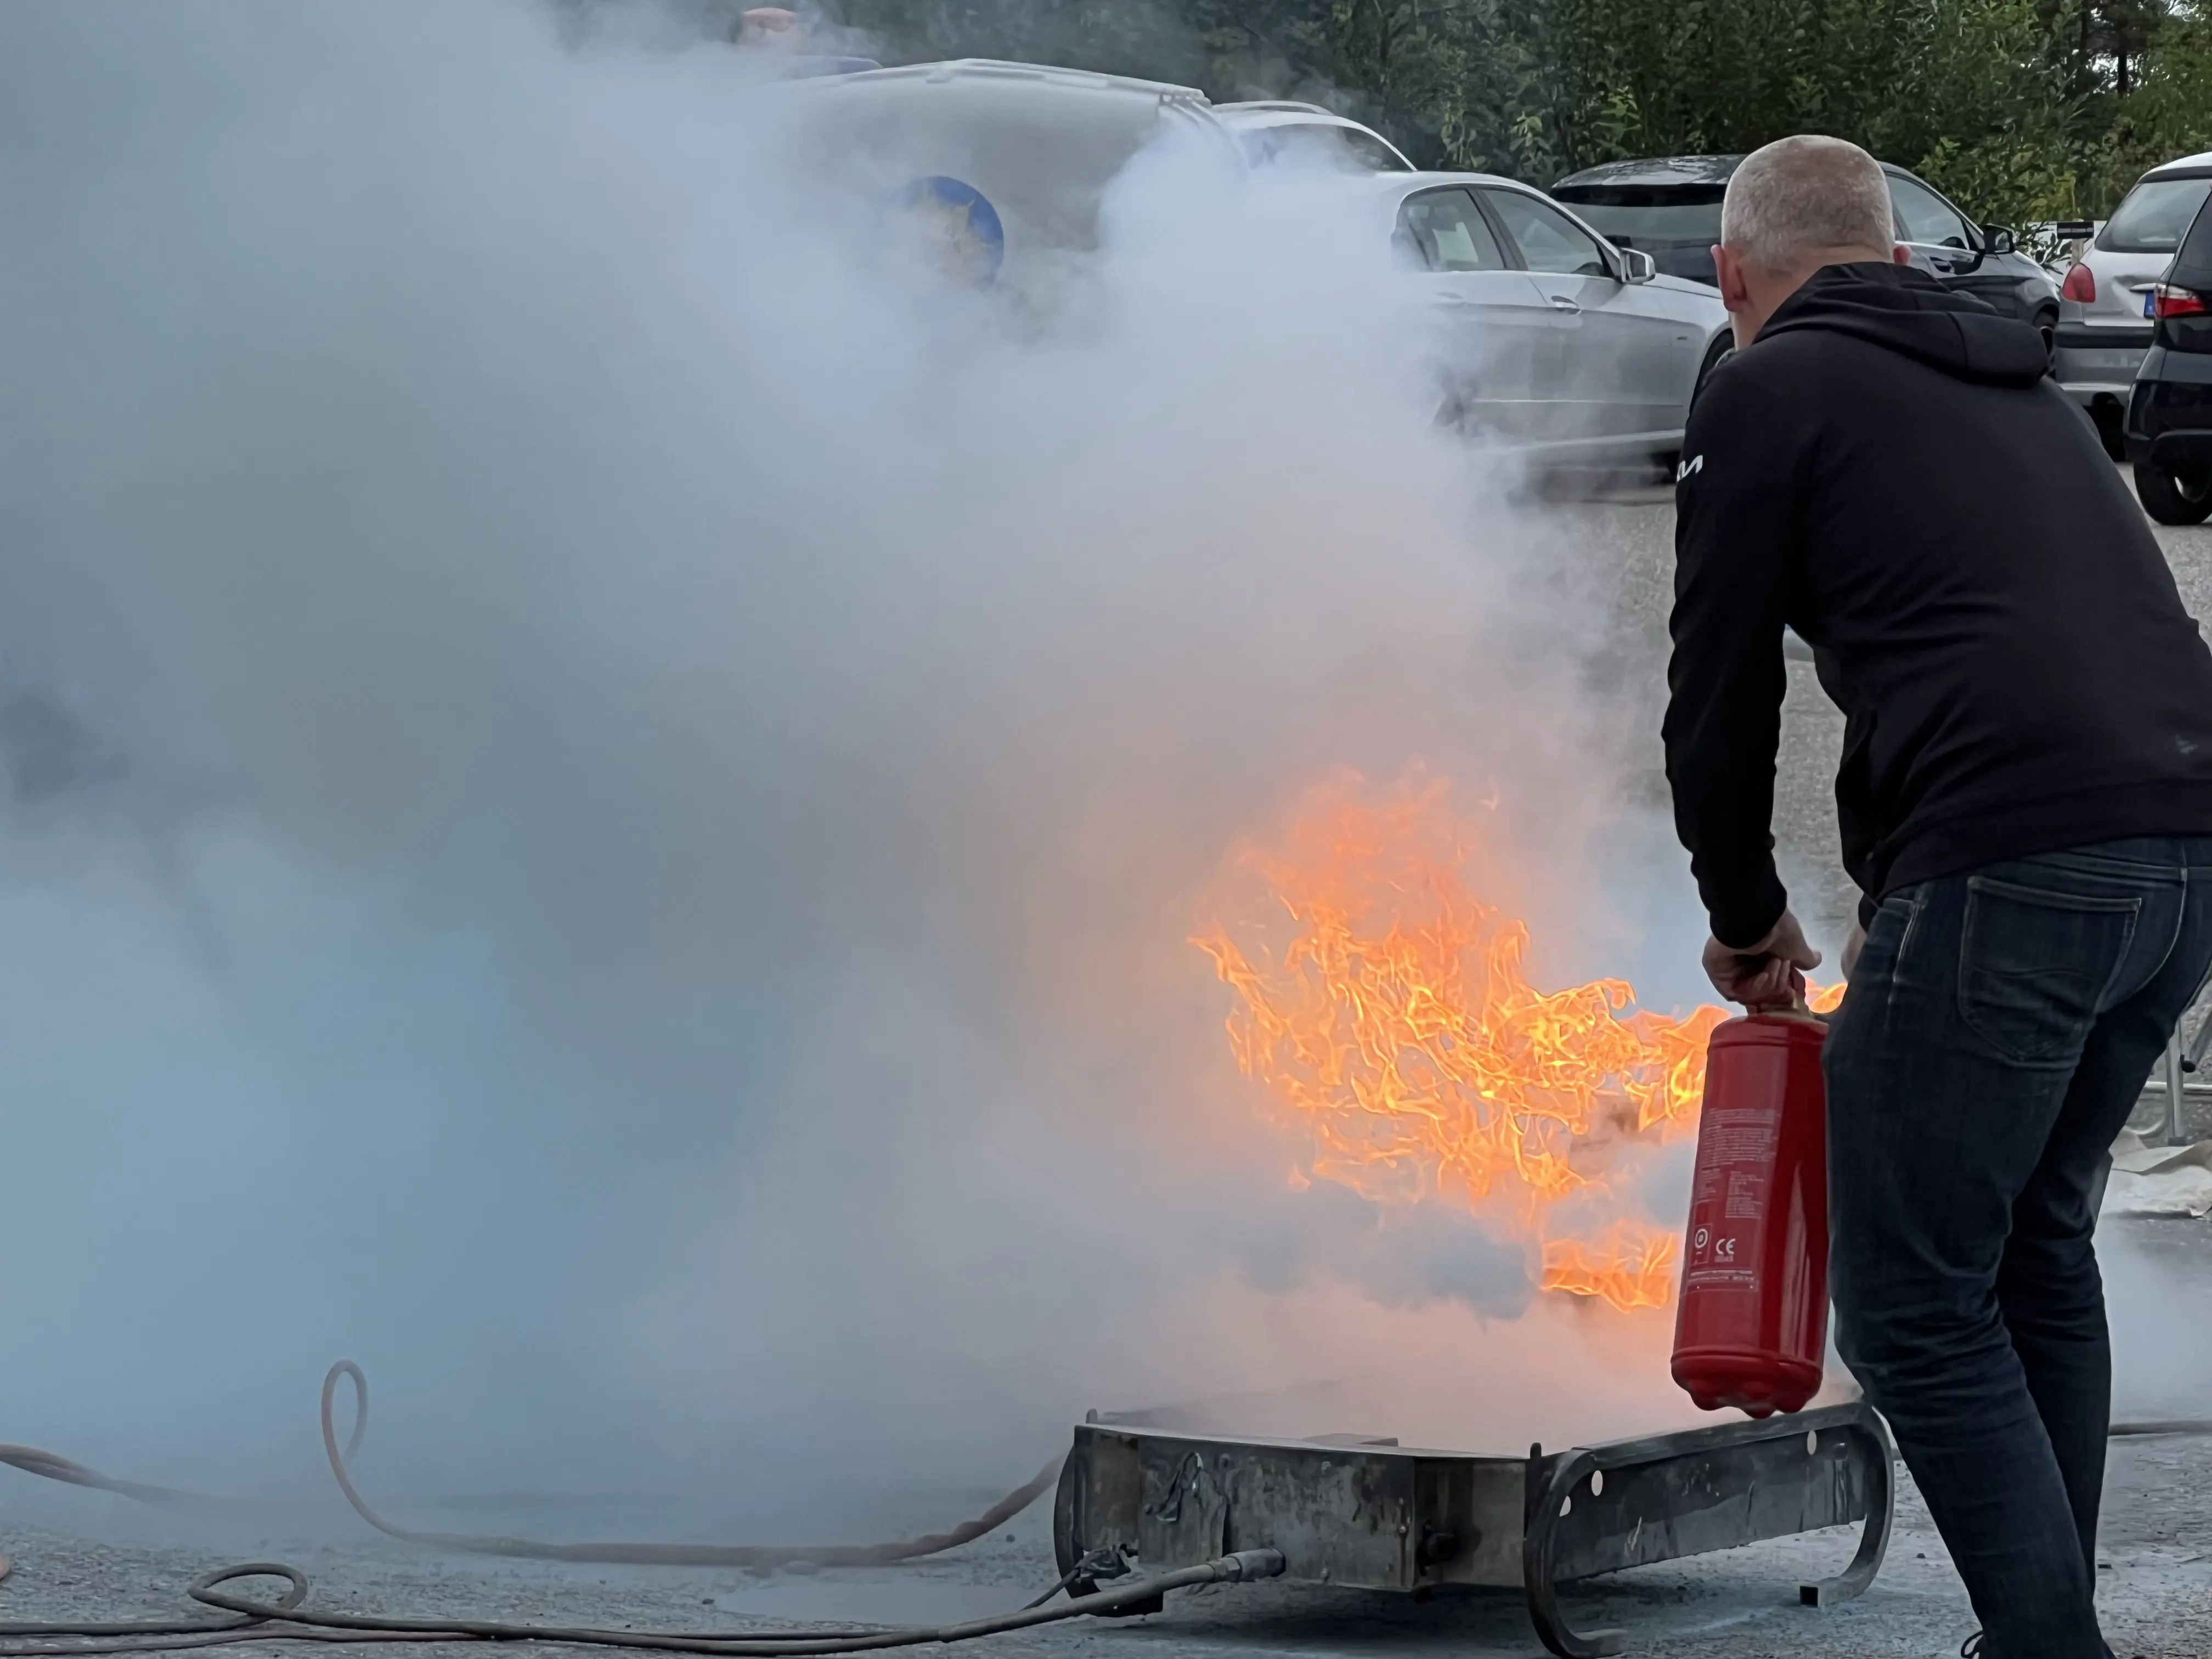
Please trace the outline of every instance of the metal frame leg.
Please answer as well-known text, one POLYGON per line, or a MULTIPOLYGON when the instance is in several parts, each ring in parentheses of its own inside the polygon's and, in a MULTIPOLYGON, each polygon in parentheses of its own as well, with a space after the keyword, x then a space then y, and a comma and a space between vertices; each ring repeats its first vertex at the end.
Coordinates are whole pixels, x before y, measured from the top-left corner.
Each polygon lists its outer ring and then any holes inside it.
POLYGON ((2179 1023, 2166 1046, 2164 1057, 2164 1068, 2167 1095, 2166 1104, 2166 1144, 2174 1146, 2181 1145, 2183 1134, 2184 1077, 2183 1048, 2179 1023))
POLYGON ((1833 1577, 1800 1586, 1800 1604, 1821 1608, 1858 1596, 1872 1583, 1882 1563, 1893 1525, 1896 1490, 1895 1472, 1896 1453, 1885 1423, 1868 1407, 1865 1425, 1857 1431, 1871 1440, 1867 1466, 1869 1480, 1869 1511, 1857 1549, 1844 1571, 1833 1577))
POLYGON ((1571 1626, 1559 1604, 1556 1571, 1559 1537, 1557 1523, 1577 1485, 1600 1466, 1595 1450, 1580 1448, 1559 1455, 1548 1480, 1539 1484, 1536 1473, 1542 1460, 1541 1444, 1532 1446, 1529 1461, 1531 1502, 1524 1537, 1523 1567, 1526 1599, 1533 1626, 1547 1650, 1561 1659, 1601 1659, 1622 1652, 1626 1644, 1626 1632, 1610 1628, 1578 1633, 1571 1626))
MULTIPOLYGON (((1627 1633, 1616 1628, 1577 1632, 1569 1622, 1559 1601, 1562 1517, 1571 1513, 1576 1492, 1607 1470, 1650 1470, 1674 1462, 1700 1471, 1714 1468, 1715 1461, 1774 1442, 1805 1439, 1810 1428, 1846 1433, 1856 1440, 1867 1480, 1865 1520, 1857 1550, 1842 1574, 1798 1588, 1801 1605, 1824 1607, 1857 1595, 1874 1580, 1884 1559, 1894 1517, 1894 1452, 1885 1425, 1869 1406, 1850 1406, 1570 1450, 1559 1455, 1547 1471, 1540 1446, 1531 1448, 1523 1548, 1524 1589, 1531 1621, 1546 1648, 1561 1659, 1604 1659, 1626 1649, 1627 1633)), ((1677 1559, 1672 1553, 1646 1559, 1677 1559)))
MULTIPOLYGON (((2185 1073, 2193 1073, 2203 1065, 2209 1048, 2212 1048, 2212 1010, 2208 1012, 2195 1036, 2185 1048, 2183 1063, 2185 1073)), ((2187 1017, 2185 1010, 2182 1019, 2177 1023, 2177 1036, 2187 1017)), ((2192 999, 2192 1010, 2196 1005, 2192 999)))

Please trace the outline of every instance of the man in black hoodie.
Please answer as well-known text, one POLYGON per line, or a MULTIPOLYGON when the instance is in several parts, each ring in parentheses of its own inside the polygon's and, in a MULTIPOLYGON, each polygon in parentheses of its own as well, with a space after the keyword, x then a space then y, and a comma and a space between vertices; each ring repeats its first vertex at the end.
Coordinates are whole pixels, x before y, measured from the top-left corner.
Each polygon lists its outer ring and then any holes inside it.
POLYGON ((1990 1659, 2100 1659, 2094 1547, 2109 1409, 2110 1352, 2092 1235, 2108 1149, 2212 960, 2212 661, 2143 518, 2081 415, 2046 378, 2040 335, 1896 261, 1886 178, 1865 152, 1832 139, 1796 137, 1755 152, 1730 179, 1716 264, 1741 350, 1715 374, 1691 414, 1678 478, 1677 580, 1665 740, 1678 826, 1712 924, 1705 965, 1723 995, 1754 1006, 1784 1004, 1818 959, 1787 908, 1769 833, 1787 624, 1812 647, 1820 682, 1848 718, 1836 793, 1844 863, 1864 895, 1844 963, 1850 987, 1826 1041, 1832 1289, 1839 1350, 1894 1433, 1971 1595, 1990 1659))

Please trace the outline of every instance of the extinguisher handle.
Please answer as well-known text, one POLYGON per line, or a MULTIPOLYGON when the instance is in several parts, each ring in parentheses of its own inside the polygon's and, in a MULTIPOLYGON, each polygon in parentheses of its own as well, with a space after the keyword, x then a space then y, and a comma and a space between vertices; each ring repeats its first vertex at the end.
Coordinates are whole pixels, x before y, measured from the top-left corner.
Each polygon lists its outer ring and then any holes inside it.
POLYGON ((1826 1024, 1827 1016, 1812 1010, 1802 989, 1795 988, 1789 1002, 1747 1006, 1747 1012, 1753 1017, 1762 1017, 1805 1019, 1826 1024))

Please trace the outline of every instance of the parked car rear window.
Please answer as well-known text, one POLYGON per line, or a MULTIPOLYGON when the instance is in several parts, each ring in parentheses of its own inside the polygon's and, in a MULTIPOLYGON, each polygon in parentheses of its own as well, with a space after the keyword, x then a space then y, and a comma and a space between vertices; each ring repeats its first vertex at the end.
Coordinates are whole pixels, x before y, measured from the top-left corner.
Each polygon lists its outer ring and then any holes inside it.
POLYGON ((2173 252, 2212 188, 2212 178, 2144 179, 2130 191, 2096 239, 2096 247, 2116 252, 2153 253, 2173 252))
POLYGON ((1619 246, 1692 245, 1710 246, 1718 241, 1723 187, 1712 185, 1671 186, 1570 186, 1555 193, 1592 226, 1619 246))
POLYGON ((1442 189, 1416 194, 1405 204, 1400 216, 1400 237, 1411 241, 1427 269, 1440 271, 1494 270, 1506 268, 1506 263, 1496 238, 1467 190, 1442 189))

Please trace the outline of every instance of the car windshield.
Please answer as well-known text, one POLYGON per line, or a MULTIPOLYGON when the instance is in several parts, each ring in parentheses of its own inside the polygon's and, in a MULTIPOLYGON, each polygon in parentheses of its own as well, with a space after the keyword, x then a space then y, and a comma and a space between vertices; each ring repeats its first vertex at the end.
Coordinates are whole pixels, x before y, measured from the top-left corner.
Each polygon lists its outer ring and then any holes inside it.
POLYGON ((1256 167, 1281 161, 1315 162, 1362 173, 1407 171, 1410 166, 1376 136, 1358 129, 1320 123, 1291 123, 1250 131, 1242 136, 1249 162, 1256 167))
POLYGON ((1618 246, 1647 247, 1656 245, 1710 246, 1718 241, 1723 185, 1660 186, 1565 185, 1552 193, 1573 208, 1583 219, 1618 246))
POLYGON ((2145 179, 2130 191, 2096 240, 2097 247, 2109 252, 2138 253, 2172 253, 2212 188, 2212 178, 2145 179))

